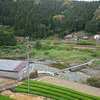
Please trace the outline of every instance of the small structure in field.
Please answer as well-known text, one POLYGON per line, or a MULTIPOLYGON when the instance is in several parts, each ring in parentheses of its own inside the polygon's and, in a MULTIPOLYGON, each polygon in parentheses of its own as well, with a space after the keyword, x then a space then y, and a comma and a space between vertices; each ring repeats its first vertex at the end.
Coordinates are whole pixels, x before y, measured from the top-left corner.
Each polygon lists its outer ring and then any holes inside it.
POLYGON ((67 39, 71 39, 74 38, 74 35, 70 34, 68 35, 67 35, 63 38, 67 39))
MULTIPOLYGON (((25 61, 21 61, 7 60, 0 60, 0 76, 5 77, 16 79, 17 79, 21 80, 23 76, 27 74, 28 72, 27 62, 25 61)), ((32 69, 30 66, 29 70, 31 71, 32 69)))
POLYGON ((84 36, 83 38, 84 40, 88 40, 89 39, 88 36, 84 36))
POLYGON ((100 35, 98 34, 99 35, 94 35, 94 39, 96 40, 100 40, 100 35))

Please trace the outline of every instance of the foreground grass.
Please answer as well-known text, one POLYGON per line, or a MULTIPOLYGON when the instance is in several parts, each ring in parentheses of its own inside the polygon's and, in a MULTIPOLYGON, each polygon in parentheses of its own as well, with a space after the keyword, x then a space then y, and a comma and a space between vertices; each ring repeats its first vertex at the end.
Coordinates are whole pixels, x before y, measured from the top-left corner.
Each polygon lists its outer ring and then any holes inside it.
MULTIPOLYGON (((98 97, 90 95, 76 91, 71 89, 55 85, 54 85, 47 83, 36 81, 34 81, 30 80, 30 94, 33 94, 42 96, 50 98, 57 100, 100 100, 100 97, 98 97)), ((15 92, 23 92, 28 93, 28 83, 27 81, 25 82, 21 85, 18 87, 12 90, 15 92)))
POLYGON ((10 98, 6 96, 4 96, 0 94, 0 100, 16 100, 11 98, 10 98))

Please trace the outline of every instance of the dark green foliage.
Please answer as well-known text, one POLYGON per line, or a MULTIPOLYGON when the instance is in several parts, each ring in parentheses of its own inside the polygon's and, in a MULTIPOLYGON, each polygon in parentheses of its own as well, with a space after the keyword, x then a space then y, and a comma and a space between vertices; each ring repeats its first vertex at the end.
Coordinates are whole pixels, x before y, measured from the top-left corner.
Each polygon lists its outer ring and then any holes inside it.
POLYGON ((6 32, 0 31, 0 46, 7 45, 8 46, 12 46, 16 45, 17 42, 13 34, 9 32, 6 32))
POLYGON ((10 26, 4 26, 6 25, 2 26, 4 25, 0 25, 0 46, 5 46, 6 49, 6 46, 12 46, 16 45, 17 42, 13 34, 13 28, 8 27, 10 26))
POLYGON ((100 76, 90 76, 92 77, 88 78, 86 82, 88 82, 86 83, 92 86, 100 88, 100 76))
MULTIPOLYGON (((71 89, 59 86, 54 85, 47 83, 36 81, 34 81, 30 80, 30 93, 33 94, 44 96, 50 98, 52 98, 56 100, 99 100, 100 98, 100 97, 98 97, 90 95, 76 91, 71 89)), ((13 90, 13 91, 18 92, 26 92, 27 94, 28 90, 28 81, 25 82, 21 85, 13 90)))
POLYGON ((87 41, 85 40, 83 40, 79 42, 76 42, 76 44, 81 45, 96 45, 96 43, 87 41))
POLYGON ((97 57, 99 55, 97 53, 93 53, 92 55, 93 57, 97 57))
POLYGON ((37 49, 41 49, 42 45, 39 40, 38 42, 37 40, 35 47, 37 49))
POLYGON ((14 28, 14 35, 19 36, 29 36, 33 38, 34 39, 46 38, 51 35, 58 34, 59 37, 61 38, 65 36, 67 34, 69 34, 74 31, 84 30, 84 27, 87 31, 95 33, 97 30, 97 23, 91 24, 91 28, 89 28, 89 25, 88 20, 90 23, 92 19, 94 15, 94 13, 100 4, 100 2, 80 2, 76 1, 70 2, 67 4, 65 4, 66 0, 40 0, 42 1, 38 4, 36 4, 34 0, 16 0, 16 2, 13 1, 15 0, 0 0, 0 23, 3 25, 8 25, 14 28), (54 20, 54 16, 57 16, 55 15, 60 15, 64 16, 62 20, 54 20), (92 28, 93 27, 95 28, 92 28))
POLYGON ((88 32, 92 32, 90 33, 96 34, 99 28, 99 26, 97 25, 99 25, 97 21, 93 20, 92 20, 88 22, 87 23, 85 27, 85 30, 88 32))

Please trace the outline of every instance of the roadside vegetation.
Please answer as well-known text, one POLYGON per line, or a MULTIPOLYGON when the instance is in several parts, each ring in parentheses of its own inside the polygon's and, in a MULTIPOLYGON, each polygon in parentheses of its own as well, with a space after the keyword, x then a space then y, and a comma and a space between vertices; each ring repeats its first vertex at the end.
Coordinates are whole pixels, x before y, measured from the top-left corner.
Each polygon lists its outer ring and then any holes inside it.
POLYGON ((86 82, 87 84, 95 87, 100 88, 100 76, 92 76, 86 80, 86 82))
POLYGON ((0 100, 16 100, 11 98, 10 98, 6 96, 0 94, 0 100))
MULTIPOLYGON (((100 100, 100 97, 98 97, 90 95, 76 91, 71 89, 55 85, 54 85, 47 83, 36 81, 30 80, 30 91, 29 93, 32 94, 43 96, 49 98, 51 98, 57 100, 100 100)), ((13 89, 14 92, 21 92, 28 93, 28 87, 28 81, 25 81, 23 84, 18 87, 13 89)))

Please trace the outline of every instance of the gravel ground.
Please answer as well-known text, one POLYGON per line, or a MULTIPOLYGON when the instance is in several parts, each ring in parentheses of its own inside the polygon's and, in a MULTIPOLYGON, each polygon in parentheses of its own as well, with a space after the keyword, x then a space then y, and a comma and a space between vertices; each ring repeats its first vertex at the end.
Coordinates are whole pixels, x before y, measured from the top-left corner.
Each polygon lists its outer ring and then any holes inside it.
MULTIPOLYGON (((55 73, 59 71, 59 69, 51 67, 49 67, 50 64, 57 63, 57 62, 51 60, 47 60, 43 61, 34 60, 34 63, 31 63, 30 66, 31 66, 36 69, 37 69, 38 72, 41 71, 55 73)), ((84 74, 86 73, 76 72, 64 71, 64 73, 62 73, 57 76, 56 77, 67 80, 80 82, 81 80, 85 80, 87 78, 91 76, 89 75, 84 74)), ((46 75, 48 74, 43 74, 46 75)), ((41 76, 41 75, 40 74, 40 76, 41 76)), ((42 74, 42 76, 43 76, 43 75, 42 74)))
POLYGON ((89 75, 100 75, 100 70, 97 70, 89 68, 86 68, 79 70, 89 75))
POLYGON ((79 72, 67 72, 62 74, 61 74, 57 76, 59 78, 71 81, 76 81, 80 83, 82 80, 86 80, 89 76, 90 78, 90 75, 87 75, 83 73, 79 72))
MULTIPOLYGON (((57 78, 68 80, 77 82, 81 83, 80 82, 85 80, 91 76, 92 75, 100 75, 100 70, 92 69, 88 67, 89 68, 83 68, 79 70, 78 70, 75 72, 65 71, 62 73, 61 73, 55 77, 59 77, 57 78)), ((36 59, 31 62, 34 62, 29 65, 31 66, 36 69, 37 69, 37 70, 40 74, 40 71, 54 73, 52 75, 57 72, 60 71, 60 70, 56 68, 50 67, 50 64, 55 64, 58 62, 50 60, 45 60, 43 61, 41 60, 36 59)), ((78 65, 73 63, 71 64, 70 65, 70 66, 74 66, 78 65)), ((60 62, 58 63, 65 64, 64 62, 60 62)), ((45 77, 48 73, 45 73, 47 74, 44 74, 45 77)))

